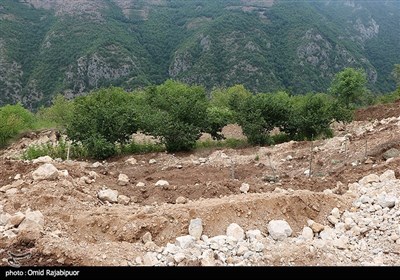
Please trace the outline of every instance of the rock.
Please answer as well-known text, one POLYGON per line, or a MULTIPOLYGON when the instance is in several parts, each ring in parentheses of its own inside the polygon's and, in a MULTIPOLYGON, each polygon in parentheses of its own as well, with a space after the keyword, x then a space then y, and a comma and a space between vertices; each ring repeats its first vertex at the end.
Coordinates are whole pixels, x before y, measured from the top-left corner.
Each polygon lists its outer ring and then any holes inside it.
POLYGON ((377 203, 383 208, 387 207, 390 208, 394 207, 397 200, 398 199, 394 196, 383 193, 384 194, 380 194, 377 198, 377 203))
POLYGON ((315 233, 319 233, 324 230, 325 226, 321 224, 315 222, 311 224, 310 227, 313 231, 315 233))
POLYGON ((154 159, 150 159, 149 162, 149 164, 154 164, 158 162, 154 159))
POLYGON ((117 203, 118 201, 118 191, 109 189, 105 189, 98 192, 98 198, 102 201, 107 201, 111 203, 117 203))
POLYGON ((227 227, 226 234, 229 237, 233 237, 238 240, 243 240, 245 236, 244 231, 238 224, 234 223, 232 223, 227 227))
POLYGON ((247 193, 249 191, 250 185, 246 183, 242 183, 240 189, 241 192, 243 193, 247 193))
POLYGON ((144 248, 148 251, 158 251, 159 249, 159 248, 153 241, 149 241, 144 244, 144 248))
POLYGON ((329 215, 327 219, 328 219, 328 220, 331 224, 336 225, 339 221, 337 218, 332 215, 329 215))
POLYGON ((101 167, 103 165, 99 162, 96 162, 92 164, 92 167, 95 168, 101 167))
POLYGON ((314 234, 313 230, 309 227, 305 227, 307 226, 303 227, 302 234, 301 232, 300 238, 307 241, 312 240, 314 238, 314 234))
POLYGON ((158 264, 157 253, 151 252, 149 252, 145 254, 143 258, 143 262, 144 266, 154 266, 158 264))
POLYGON ((130 181, 128 176, 124 174, 120 173, 122 174, 119 174, 118 179, 118 185, 122 186, 126 186, 129 182, 130 181))
POLYGON ((21 242, 29 244, 29 243, 33 243, 38 239, 40 238, 40 233, 42 229, 43 231, 44 225, 44 219, 43 214, 39 211, 31 211, 28 209, 25 213, 25 218, 20 224, 18 227, 19 231, 19 238, 21 242))
POLYGON ((182 262, 186 257, 184 253, 181 252, 176 254, 175 253, 174 258, 175 262, 178 263, 182 262))
POLYGON ((16 176, 15 174, 14 180, 20 180, 22 178, 21 174, 17 174, 16 176))
POLYGON ((200 163, 206 163, 207 162, 207 158, 199 158, 198 161, 200 163))
POLYGON ((305 170, 303 174, 307 176, 311 175, 310 174, 310 170, 308 169, 306 170, 305 170))
POLYGON ((124 162, 132 165, 136 165, 137 164, 137 160, 134 158, 132 157, 128 159, 124 162))
POLYGON ((46 180, 55 180, 58 178, 59 174, 57 168, 53 165, 49 163, 47 163, 41 166, 32 173, 32 176, 35 181, 46 180))
POLYGON ((293 158, 291 155, 289 155, 286 157, 286 161, 290 161, 294 159, 293 158))
POLYGON ((292 230, 290 226, 286 221, 282 220, 271 220, 268 224, 267 226, 268 232, 273 239, 279 241, 283 240, 292 235, 292 230))
POLYGON ((334 240, 336 237, 336 235, 333 229, 328 227, 327 227, 322 231, 320 233, 320 238, 323 240, 334 240))
POLYGON ((331 212, 331 215, 337 219, 340 219, 340 211, 339 209, 335 207, 331 212))
POLYGON ((89 171, 88 174, 89 179, 90 179, 94 180, 98 178, 98 174, 94 171, 89 171))
POLYGON ((203 252, 200 258, 201 260, 201 265, 204 266, 214 266, 216 265, 215 261, 214 254, 213 250, 208 249, 203 252))
POLYGON ((49 156, 43 156, 38 158, 37 158, 33 160, 33 162, 34 164, 39 163, 50 163, 54 160, 49 156))
POLYGON ((372 164, 375 162, 370 158, 368 157, 364 162, 364 164, 372 164))
POLYGON ((199 218, 195 218, 197 219, 193 219, 190 221, 189 230, 189 234, 196 239, 200 239, 203 231, 202 220, 199 218))
POLYGON ((59 170, 58 173, 59 178, 60 177, 64 177, 65 178, 69 176, 69 174, 68 170, 59 170))
POLYGON ((163 251, 163 254, 173 254, 171 255, 178 253, 181 249, 177 246, 173 244, 169 243, 168 242, 163 251))
POLYGON ((138 182, 136 185, 136 187, 145 187, 145 183, 141 182, 138 182))
POLYGON ((333 194, 333 191, 330 189, 325 189, 323 192, 323 194, 328 195, 333 194))
POLYGON ((9 222, 8 221, 11 217, 11 215, 7 213, 3 213, 5 214, 0 214, 0 225, 5 225, 9 222))
POLYGON ((246 233, 247 240, 248 238, 251 242, 257 240, 261 240, 262 238, 262 234, 260 230, 248 230, 246 233))
POLYGON ((187 200, 185 197, 181 196, 179 196, 176 200, 176 204, 184 204, 188 201, 187 200))
POLYGON ((388 170, 386 171, 379 177, 381 182, 392 181, 392 180, 396 180, 395 172, 392 170, 388 170))
POLYGON ((12 189, 8 189, 5 193, 7 196, 11 196, 16 194, 18 193, 18 189, 14 188, 10 188, 12 189))
POLYGON ((152 240, 152 236, 150 232, 146 232, 142 237, 142 241, 145 245, 147 242, 151 242, 152 240))
POLYGON ((333 246, 338 247, 336 248, 341 249, 343 250, 347 248, 348 244, 348 237, 347 237, 344 235, 339 238, 340 239, 335 239, 333 242, 333 246))
POLYGON ((169 186, 169 182, 165 180, 158 180, 155 185, 156 187, 160 187, 169 186))
POLYGON ((176 245, 183 249, 187 249, 193 246, 194 242, 195 242, 195 238, 194 237, 190 235, 186 235, 186 236, 177 237, 176 240, 176 245))
POLYGON ((17 212, 9 218, 7 224, 12 226, 14 227, 18 227, 25 218, 25 215, 21 212, 17 212))
POLYGON ((389 159, 390 158, 395 158, 399 156, 400 155, 400 151, 399 150, 395 148, 392 148, 388 150, 382 155, 385 160, 389 159))
POLYGON ((130 200, 130 198, 124 195, 119 195, 117 199, 118 203, 118 204, 127 205, 129 204, 130 200))
POLYGON ((363 186, 367 185, 367 184, 375 182, 379 182, 380 180, 379 176, 378 176, 375 174, 371 174, 369 175, 368 175, 364 177, 360 180, 359 179, 359 184, 363 186))

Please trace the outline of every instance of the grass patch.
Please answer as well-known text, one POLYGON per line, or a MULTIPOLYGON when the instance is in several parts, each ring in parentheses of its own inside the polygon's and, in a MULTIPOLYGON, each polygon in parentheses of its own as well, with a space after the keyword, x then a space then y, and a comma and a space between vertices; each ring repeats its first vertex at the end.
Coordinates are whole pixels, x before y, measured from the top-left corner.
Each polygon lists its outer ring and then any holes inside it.
MULTIPOLYGON (((53 158, 60 158, 66 161, 68 152, 68 143, 61 139, 57 145, 50 143, 29 146, 22 156, 22 159, 27 160, 32 160, 42 156, 49 156, 53 158)), ((88 157, 87 151, 82 145, 76 144, 70 144, 69 159, 84 159, 88 157)))
POLYGON ((227 148, 238 149, 243 148, 250 147, 250 144, 248 144, 247 140, 243 139, 227 138, 229 139, 221 140, 214 140, 208 139, 204 141, 197 141, 196 144, 196 150, 199 149, 203 149, 222 148, 227 148))
POLYGON ((118 154, 122 155, 135 154, 142 154, 158 152, 164 152, 166 149, 164 145, 163 144, 147 142, 141 143, 131 142, 131 143, 121 146, 118 150, 118 154))

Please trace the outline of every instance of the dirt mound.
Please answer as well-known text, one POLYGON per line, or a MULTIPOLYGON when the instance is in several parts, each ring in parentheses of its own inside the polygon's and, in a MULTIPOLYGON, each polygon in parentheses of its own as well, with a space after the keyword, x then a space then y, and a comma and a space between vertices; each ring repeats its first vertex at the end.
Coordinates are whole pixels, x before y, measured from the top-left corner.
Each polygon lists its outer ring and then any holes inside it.
POLYGON ((358 121, 368 121, 376 119, 379 120, 392 117, 399 117, 400 115, 400 99, 396 101, 396 102, 388 104, 381 104, 357 110, 355 116, 355 120, 358 121))

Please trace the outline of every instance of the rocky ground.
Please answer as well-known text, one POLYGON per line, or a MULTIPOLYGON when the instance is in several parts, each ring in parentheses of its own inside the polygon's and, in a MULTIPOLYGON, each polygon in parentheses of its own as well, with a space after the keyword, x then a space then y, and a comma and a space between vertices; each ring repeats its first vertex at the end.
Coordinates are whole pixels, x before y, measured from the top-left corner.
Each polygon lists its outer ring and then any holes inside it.
MULTIPOLYGON (((347 125, 335 124, 335 138, 310 142, 290 142, 268 147, 256 147, 237 150, 227 149, 208 149, 186 154, 172 154, 160 153, 118 158, 105 162, 64 161, 45 157, 32 161, 18 160, 23 150, 32 143, 56 141, 51 131, 35 135, 27 135, 0 154, 0 266, 63 265, 95 265, 130 266, 153 265, 171 266, 200 265, 245 266, 276 265, 399 265, 400 243, 400 168, 399 108, 387 110, 380 106, 358 112, 357 121, 347 125)), ((226 132, 240 138, 240 131, 232 125, 226 132)))

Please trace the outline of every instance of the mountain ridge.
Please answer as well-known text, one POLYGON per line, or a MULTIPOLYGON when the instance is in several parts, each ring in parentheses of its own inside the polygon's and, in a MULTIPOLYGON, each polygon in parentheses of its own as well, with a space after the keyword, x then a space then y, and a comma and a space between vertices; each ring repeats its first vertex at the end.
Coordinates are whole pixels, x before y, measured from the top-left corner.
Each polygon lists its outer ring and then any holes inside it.
POLYGON ((268 92, 283 89, 295 94, 310 92, 326 91, 335 73, 346 67, 364 68, 368 76, 369 86, 375 92, 385 92, 393 90, 395 85, 389 76, 394 64, 400 63, 398 52, 400 45, 400 1, 308 1, 255 0, 251 1, 232 0, 220 1, 196 0, 191 1, 175 0, 109 0, 91 1, 31 0, 18 1, 4 0, 0 4, 0 105, 21 102, 32 109, 47 103, 59 92, 72 97, 102 86, 115 85, 130 89, 160 83, 169 78, 204 85, 207 89, 242 84, 254 92, 268 92))

